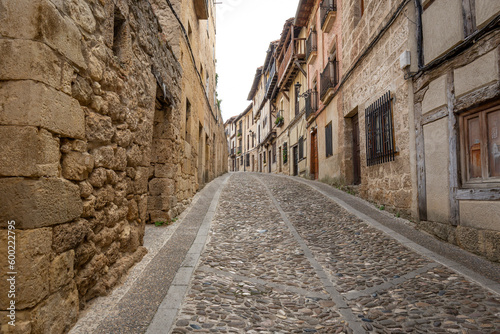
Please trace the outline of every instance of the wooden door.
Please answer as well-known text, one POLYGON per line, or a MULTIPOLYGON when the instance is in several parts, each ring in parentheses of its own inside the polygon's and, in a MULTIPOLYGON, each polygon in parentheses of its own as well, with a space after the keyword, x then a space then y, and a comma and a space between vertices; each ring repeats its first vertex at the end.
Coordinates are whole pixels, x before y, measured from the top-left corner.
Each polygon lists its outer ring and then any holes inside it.
POLYGON ((357 185, 361 183, 361 171, 360 148, 359 129, 359 125, 358 114, 352 118, 353 132, 353 184, 357 185))
POLYGON ((319 166, 318 161, 318 157, 317 136, 317 131, 315 131, 311 133, 311 153, 310 172, 313 179, 318 179, 318 172, 319 166))

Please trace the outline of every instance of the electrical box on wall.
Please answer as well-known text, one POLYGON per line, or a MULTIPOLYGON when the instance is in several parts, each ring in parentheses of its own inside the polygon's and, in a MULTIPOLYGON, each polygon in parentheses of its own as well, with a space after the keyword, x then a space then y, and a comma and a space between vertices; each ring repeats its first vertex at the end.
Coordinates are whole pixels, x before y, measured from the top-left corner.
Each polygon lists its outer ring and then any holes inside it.
POLYGON ((406 67, 410 66, 411 62, 411 56, 410 51, 404 51, 400 56, 400 67, 401 69, 405 69, 406 67))

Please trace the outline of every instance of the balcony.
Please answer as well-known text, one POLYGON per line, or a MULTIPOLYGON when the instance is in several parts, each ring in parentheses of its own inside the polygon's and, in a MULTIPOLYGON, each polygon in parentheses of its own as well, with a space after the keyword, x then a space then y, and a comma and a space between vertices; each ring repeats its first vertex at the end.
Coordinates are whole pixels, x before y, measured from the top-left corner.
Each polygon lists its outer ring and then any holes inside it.
POLYGON ((305 109, 306 119, 309 119, 309 117, 315 114, 315 113, 318 109, 318 94, 316 90, 309 90, 305 95, 305 109))
POLYGON ((235 148, 232 148, 230 151, 230 155, 233 156, 235 155, 235 148))
POLYGON ((277 116, 275 122, 275 124, 277 127, 281 127, 284 123, 284 112, 285 111, 282 110, 278 111, 277 116))
POLYGON ((285 88, 289 87, 290 84, 292 84, 294 76, 296 75, 298 70, 294 64, 294 60, 304 60, 306 52, 305 43, 305 38, 296 38, 289 44, 285 54, 279 66, 278 75, 278 85, 280 86, 284 85, 285 88))
POLYGON ((238 137, 240 137, 242 134, 242 129, 240 129, 242 128, 238 129, 237 136, 238 137))
POLYGON ((312 31, 306 41, 306 60, 308 64, 309 64, 315 61, 317 57, 317 49, 318 51, 317 44, 317 33, 316 31, 312 31))
POLYGON ((337 61, 329 61, 326 66, 323 72, 321 73, 320 84, 321 91, 320 92, 320 96, 321 102, 322 100, 325 105, 332 99, 335 88, 339 82, 338 63, 337 61))
POLYGON ((242 154, 242 146, 240 146, 239 145, 237 154, 240 155, 242 154))
POLYGON ((200 20, 204 20, 208 19, 209 15, 209 13, 208 0, 194 0, 194 8, 198 19, 200 20))
POLYGON ((274 90, 274 87, 276 83, 277 79, 276 65, 276 61, 274 60, 273 59, 273 63, 269 72, 269 78, 266 84, 265 97, 269 99, 271 96, 274 90))
POLYGON ((336 17, 337 11, 336 0, 323 0, 320 6, 321 27, 322 31, 326 32, 326 33, 330 32, 336 17))

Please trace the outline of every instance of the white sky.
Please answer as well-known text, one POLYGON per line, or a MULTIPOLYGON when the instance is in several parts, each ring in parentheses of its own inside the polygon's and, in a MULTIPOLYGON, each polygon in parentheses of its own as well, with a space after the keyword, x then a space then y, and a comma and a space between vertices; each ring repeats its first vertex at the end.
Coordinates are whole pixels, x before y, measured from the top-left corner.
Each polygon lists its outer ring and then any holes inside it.
POLYGON ((257 68, 264 64, 267 49, 271 41, 279 39, 284 24, 287 19, 295 16, 299 0, 214 0, 217 4, 216 12, 217 25, 216 46, 217 72, 219 76, 218 87, 218 96, 222 101, 221 108, 224 121, 243 112, 250 103, 247 98, 250 91, 257 68))

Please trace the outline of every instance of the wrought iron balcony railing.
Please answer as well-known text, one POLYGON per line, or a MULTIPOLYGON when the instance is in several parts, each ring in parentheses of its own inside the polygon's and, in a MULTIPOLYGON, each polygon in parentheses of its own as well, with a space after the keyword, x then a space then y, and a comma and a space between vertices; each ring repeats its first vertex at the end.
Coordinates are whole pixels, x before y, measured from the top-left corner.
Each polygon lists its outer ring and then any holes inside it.
POLYGON ((278 127, 282 126, 284 123, 284 112, 285 111, 282 110, 278 111, 277 116, 275 121, 275 125, 278 127))
POLYGON ((312 31, 306 41, 306 60, 308 60, 310 56, 313 52, 317 51, 317 33, 316 31, 312 31))
POLYGON ((320 9, 321 25, 322 29, 323 29, 326 22, 329 14, 332 12, 336 12, 337 9, 336 0, 323 0, 320 5, 320 9))
POLYGON ((336 86, 337 86, 339 78, 338 67, 338 61, 329 61, 326 66, 324 70, 321 74, 320 83, 320 98, 323 100, 328 91, 336 86))
POLYGON ((311 90, 306 91, 305 98, 305 106, 306 120, 318 110, 318 94, 316 90, 311 90))

